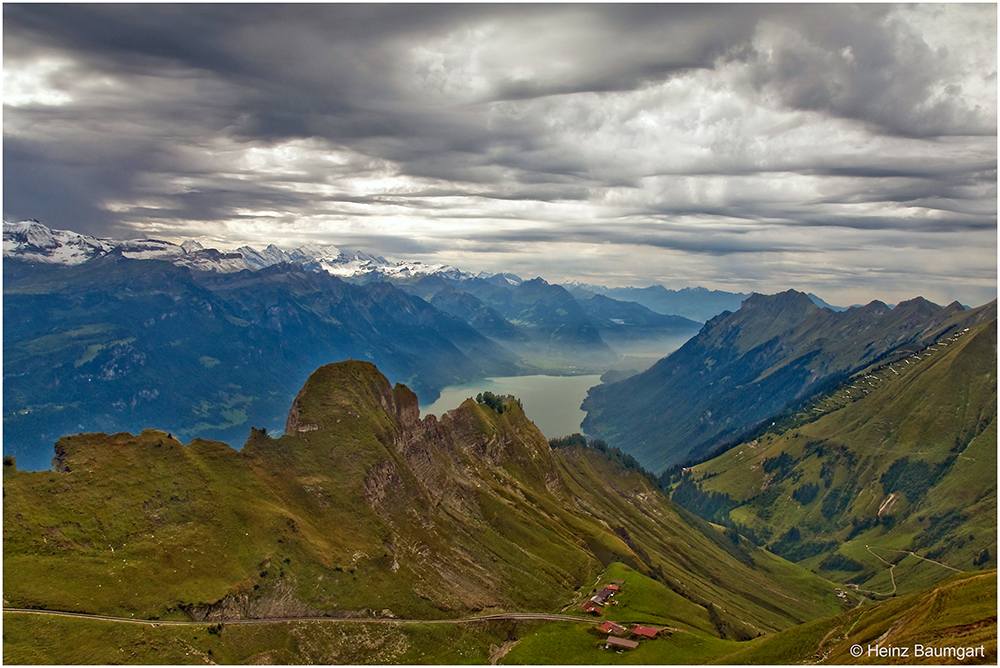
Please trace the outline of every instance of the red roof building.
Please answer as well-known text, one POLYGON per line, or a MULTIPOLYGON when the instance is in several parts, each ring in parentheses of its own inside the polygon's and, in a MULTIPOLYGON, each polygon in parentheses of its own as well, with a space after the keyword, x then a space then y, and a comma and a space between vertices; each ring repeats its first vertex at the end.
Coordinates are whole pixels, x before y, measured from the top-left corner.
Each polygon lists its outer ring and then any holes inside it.
POLYGON ((655 638, 660 629, 639 625, 635 625, 631 630, 632 634, 650 638, 655 638))
POLYGON ((619 634, 619 635, 627 633, 627 629, 623 626, 611 621, 607 621, 599 627, 600 632, 606 633, 619 634))
POLYGON ((601 610, 600 606, 592 600, 589 600, 584 603, 582 607, 584 611, 596 614, 600 614, 601 610))

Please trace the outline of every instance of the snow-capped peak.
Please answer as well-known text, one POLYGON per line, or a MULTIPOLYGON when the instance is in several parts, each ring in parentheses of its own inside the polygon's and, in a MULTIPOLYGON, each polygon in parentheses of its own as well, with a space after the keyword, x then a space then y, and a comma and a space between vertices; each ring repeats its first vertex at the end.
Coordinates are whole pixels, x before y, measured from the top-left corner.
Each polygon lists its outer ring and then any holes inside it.
POLYGON ((225 254, 213 249, 205 249, 196 241, 190 240, 181 245, 154 239, 126 240, 96 238, 66 230, 53 230, 33 219, 16 223, 3 223, 3 256, 30 261, 68 265, 75 265, 116 250, 128 259, 158 259, 204 271, 232 272, 250 268, 238 254, 225 254))
POLYGON ((8 257, 19 257, 26 260, 39 262, 72 265, 82 263, 95 256, 109 251, 114 246, 108 241, 66 230, 53 230, 35 220, 28 220, 15 223, 3 222, 3 256, 8 257))
POLYGON ((500 286, 516 286, 522 284, 524 280, 514 274, 502 272, 500 273, 495 273, 484 271, 480 271, 475 277, 500 286))

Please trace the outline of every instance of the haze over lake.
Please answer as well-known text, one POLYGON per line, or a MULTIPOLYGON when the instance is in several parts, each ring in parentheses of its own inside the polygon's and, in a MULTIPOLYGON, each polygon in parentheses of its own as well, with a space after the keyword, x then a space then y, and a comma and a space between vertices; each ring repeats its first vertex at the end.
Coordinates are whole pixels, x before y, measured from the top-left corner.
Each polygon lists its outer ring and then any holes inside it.
POLYGON ((600 383, 600 375, 564 376, 531 375, 524 376, 487 378, 444 388, 439 398, 429 406, 421 407, 421 418, 431 413, 438 416, 457 407, 465 400, 482 392, 489 391, 499 395, 512 394, 521 400, 526 414, 547 438, 555 438, 581 431, 580 424, 585 416, 580 406, 589 388, 600 383))

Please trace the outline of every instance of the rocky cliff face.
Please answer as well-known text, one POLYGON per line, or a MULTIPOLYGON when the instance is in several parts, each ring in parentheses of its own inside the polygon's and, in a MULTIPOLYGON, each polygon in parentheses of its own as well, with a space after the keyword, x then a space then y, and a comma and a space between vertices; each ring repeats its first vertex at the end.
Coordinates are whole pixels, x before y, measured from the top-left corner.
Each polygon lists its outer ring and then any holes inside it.
MULTIPOLYGON (((323 494, 328 486, 355 491, 367 508, 355 508, 348 523, 377 526, 390 572, 401 578, 413 578, 420 595, 441 608, 488 609, 513 605, 506 579, 524 568, 518 555, 531 545, 513 540, 492 528, 499 509, 543 490, 556 474, 554 461, 546 439, 526 417, 515 400, 508 400, 502 413, 470 400, 440 417, 420 418, 417 398, 405 385, 392 386, 373 364, 358 360, 322 366, 310 376, 290 408, 284 436, 276 440, 259 436, 243 449, 263 469, 274 471, 279 458, 283 478, 294 472, 300 477, 324 477, 332 483, 310 481, 310 494, 323 494)), ((579 576, 567 570, 558 575, 565 583, 579 576)), ((557 549, 577 553, 579 548, 568 541, 557 549)))

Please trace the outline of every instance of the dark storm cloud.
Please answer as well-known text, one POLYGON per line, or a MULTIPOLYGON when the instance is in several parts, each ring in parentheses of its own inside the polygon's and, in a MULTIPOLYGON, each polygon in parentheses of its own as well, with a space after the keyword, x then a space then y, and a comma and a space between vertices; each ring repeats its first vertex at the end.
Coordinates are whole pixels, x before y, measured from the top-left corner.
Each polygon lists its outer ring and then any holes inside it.
POLYGON ((749 253, 809 252, 809 249, 795 244, 776 244, 771 241, 748 239, 749 231, 730 228, 723 231, 703 231, 653 222, 634 222, 614 228, 589 229, 584 226, 561 228, 548 228, 538 227, 515 230, 494 230, 484 228, 471 234, 477 242, 496 249, 510 249, 531 244, 559 242, 563 243, 610 244, 625 246, 643 246, 716 256, 749 253))
POLYGON ((6 137, 3 146, 4 217, 20 220, 29 218, 72 222, 75 231, 102 236, 118 234, 134 237, 135 231, 119 226, 102 205, 103 201, 134 185, 134 177, 143 166, 142 153, 103 143, 96 145, 86 143, 70 146, 21 140, 15 137, 6 137), (89 161, 100 158, 95 164, 89 161))

